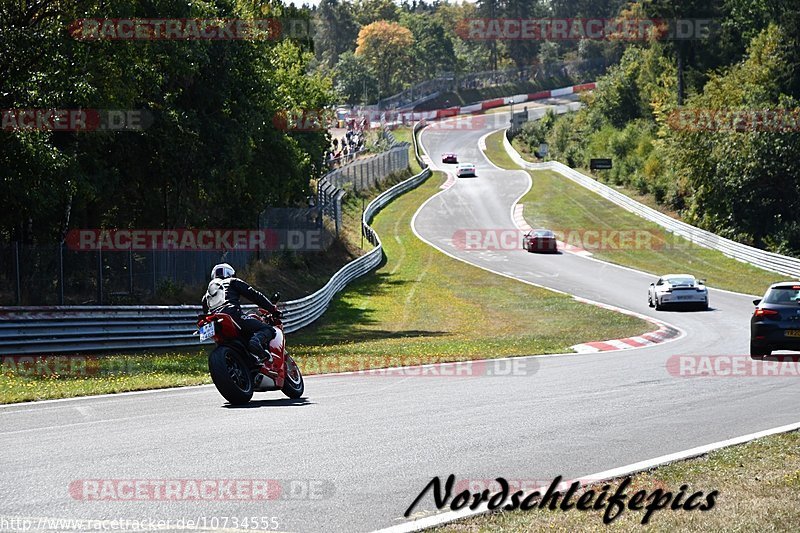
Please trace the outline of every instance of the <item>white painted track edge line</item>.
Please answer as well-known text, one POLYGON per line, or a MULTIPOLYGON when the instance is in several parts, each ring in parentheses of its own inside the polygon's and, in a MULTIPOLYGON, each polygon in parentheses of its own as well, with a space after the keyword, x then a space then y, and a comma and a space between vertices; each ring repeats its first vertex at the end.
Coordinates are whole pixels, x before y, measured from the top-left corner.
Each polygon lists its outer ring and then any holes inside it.
MULTIPOLYGON (((708 444, 634 463, 624 466, 577 478, 581 482, 594 484, 613 479, 627 476, 671 463, 701 456, 713 451, 749 442, 764 437, 800 430, 800 422, 795 423, 708 444)), ((467 507, 463 510, 446 512, 378 530, 375 533, 406 533, 414 532, 462 519, 480 515, 490 512, 484 503, 477 509, 473 511, 467 507)))
MULTIPOLYGON (((677 336, 671 338, 661 344, 678 340, 687 335, 682 328, 664 321, 635 312, 631 310, 592 300, 563 291, 542 285, 482 266, 472 263, 445 250, 421 236, 416 228, 416 221, 417 217, 427 204, 440 195, 448 191, 448 189, 435 193, 423 202, 414 214, 411 221, 412 232, 423 242, 451 258, 485 271, 523 283, 570 297, 577 301, 631 315, 659 326, 671 328, 678 332, 677 336)), ((529 188, 512 204, 511 211, 512 221, 514 207, 519 201, 532 187, 532 178, 527 171, 529 188)), ((634 350, 643 350, 659 344, 632 348, 634 350)), ((420 133, 419 147, 423 152, 427 153, 421 139, 420 133)), ((618 266, 590 258, 586 258, 594 260, 613 267, 618 266)), ((510 171, 506 169, 499 169, 503 171, 510 171)), ((589 341, 593 342, 604 342, 602 341, 589 341)))
MULTIPOLYGON (((611 265, 633 272, 649 276, 658 277, 658 275, 647 272, 630 267, 625 266, 612 263, 588 256, 584 256, 588 259, 607 265, 611 265)), ((749 298, 759 298, 762 296, 733 291, 714 287, 708 287, 709 290, 740 296, 745 296, 749 298)), ((570 179, 562 173, 555 169, 540 169, 528 167, 526 165, 525 169, 527 172, 540 171, 545 171, 549 170, 563 176, 571 182, 583 187, 580 183, 570 179)), ((588 188, 584 187, 591 192, 597 193, 588 188)), ((532 162, 526 161, 527 164, 533 164, 532 162)), ((506 152, 508 154, 507 149, 506 152)))

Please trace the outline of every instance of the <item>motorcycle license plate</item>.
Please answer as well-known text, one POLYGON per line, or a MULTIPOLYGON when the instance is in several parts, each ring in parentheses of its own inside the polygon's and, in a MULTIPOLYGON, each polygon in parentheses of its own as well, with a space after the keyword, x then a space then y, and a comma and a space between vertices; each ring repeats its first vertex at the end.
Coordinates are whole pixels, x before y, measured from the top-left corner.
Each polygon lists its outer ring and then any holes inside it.
POLYGON ((210 322, 200 327, 199 331, 200 337, 201 342, 213 337, 215 333, 215 327, 214 322, 210 322))

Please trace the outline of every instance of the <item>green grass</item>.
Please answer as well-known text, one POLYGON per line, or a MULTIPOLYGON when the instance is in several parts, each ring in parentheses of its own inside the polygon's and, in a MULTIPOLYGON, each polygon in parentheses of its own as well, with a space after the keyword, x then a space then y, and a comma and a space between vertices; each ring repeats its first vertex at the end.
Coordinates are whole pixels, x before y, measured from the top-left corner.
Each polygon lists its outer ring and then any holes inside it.
MULTIPOLYGON (((545 227, 566 232, 577 239, 572 242, 592 252, 595 258, 659 275, 670 273, 689 273, 706 280, 709 286, 761 296, 770 283, 781 280, 782 276, 727 257, 720 252, 700 247, 684 239, 665 232, 661 227, 625 210, 609 201, 553 171, 529 171, 533 180, 533 188, 522 200, 525 219, 533 227, 545 227), (602 231, 626 230, 628 235, 638 234, 643 240, 638 245, 611 239, 608 246, 597 243, 592 236, 585 234, 583 230, 602 231)), ((509 158, 502 145, 502 131, 487 137, 487 156, 500 166, 507 168, 519 168, 509 158)))
POLYGON ((496 165, 504 169, 511 170, 519 170, 520 168, 510 157, 504 147, 503 143, 504 129, 491 134, 485 139, 486 147, 485 155, 496 165))
MULTIPOLYGON (((696 532, 721 531, 796 531, 800 520, 800 508, 796 505, 800 487, 800 433, 793 432, 759 439, 743 445, 718 450, 700 458, 673 463, 632 477, 632 484, 625 490, 629 497, 639 490, 645 490, 649 494, 658 489, 676 494, 684 483, 688 485, 687 495, 700 490, 707 494, 714 489, 719 491, 714 508, 705 512, 663 509, 655 512, 651 517, 646 531, 666 532, 681 531, 696 532)), ((567 511, 536 510, 489 514, 457 522, 432 530, 444 533, 514 532, 556 531, 560 532, 609 530, 614 531, 626 531, 642 528, 641 523, 645 511, 626 510, 607 527, 602 522, 603 510, 578 511, 574 509, 567 511)), ((619 480, 611 483, 610 493, 619 485, 619 480)), ((573 502, 584 492, 579 491, 573 502)))
POLYGON ((294 354, 306 360, 313 357, 335 357, 358 363, 360 358, 371 356, 409 358, 413 361, 462 360, 466 359, 563 352, 573 344, 604 338, 615 338, 641 333, 653 327, 638 319, 579 303, 568 297, 492 274, 446 256, 416 238, 409 225, 412 216, 424 200, 438 191, 443 178, 438 174, 415 190, 397 199, 377 216, 373 226, 383 240, 387 260, 376 272, 354 283, 347 288, 318 323, 295 334, 291 340, 294 354), (479 321, 493 324, 493 334, 486 337, 476 325, 479 321))
POLYGON ((418 164, 414 155, 412 132, 412 128, 404 126, 403 127, 399 127, 392 131, 395 138, 398 142, 407 142, 411 144, 409 148, 409 154, 410 170, 413 175, 415 175, 422 171, 421 167, 418 164))
POLYGON ((160 350, 138 355, 88 356, 53 356, 32 361, 11 357, 0 357, 0 403, 12 403, 37 400, 114 393, 135 390, 142 390, 210 383, 208 372, 206 349, 197 348, 179 352, 160 350))
MULTIPOLYGON (((411 217, 424 200, 438 191, 444 177, 439 173, 419 187, 395 200, 377 215, 373 225, 383 240, 387 257, 379 269, 352 284, 336 298, 326 313, 316 324, 288 336, 288 347, 306 374, 376 368, 431 362, 564 352, 572 345, 587 341, 636 335, 653 329, 649 322, 581 303, 562 295, 499 276, 450 258, 417 239, 410 227, 411 217), (480 323, 492 323, 492 336, 484 335, 480 323)), ((91 363, 92 372, 65 371, 57 375, 19 374, 6 367, 0 376, 0 402, 4 403, 208 383, 206 348, 174 352, 107 357, 91 363)))

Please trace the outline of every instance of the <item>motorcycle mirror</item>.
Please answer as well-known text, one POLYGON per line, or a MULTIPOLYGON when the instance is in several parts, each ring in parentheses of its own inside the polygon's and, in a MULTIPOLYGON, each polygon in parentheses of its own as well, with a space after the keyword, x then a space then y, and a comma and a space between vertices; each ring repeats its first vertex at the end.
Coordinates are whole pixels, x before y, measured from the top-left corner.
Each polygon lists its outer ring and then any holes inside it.
POLYGON ((275 304, 279 302, 280 298, 280 292, 276 292, 271 299, 273 304, 275 304))

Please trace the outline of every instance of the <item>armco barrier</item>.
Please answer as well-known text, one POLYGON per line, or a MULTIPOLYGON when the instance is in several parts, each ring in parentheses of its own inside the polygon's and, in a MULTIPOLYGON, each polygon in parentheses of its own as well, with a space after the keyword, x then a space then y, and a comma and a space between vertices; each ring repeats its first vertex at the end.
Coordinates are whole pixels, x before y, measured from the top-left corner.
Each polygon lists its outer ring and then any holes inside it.
POLYGON ((434 120, 459 115, 482 113, 487 110, 507 105, 512 102, 516 104, 537 100, 568 95, 595 89, 595 82, 557 89, 542 91, 536 93, 515 95, 508 97, 491 99, 465 106, 419 112, 408 112, 398 113, 392 123, 406 124, 417 121, 434 120))
MULTIPOLYGON (((196 317, 201 310, 200 306, 185 305, 181 306, 106 306, 0 307, 0 355, 68 353, 193 346, 200 345, 198 337, 194 335, 196 317)), ((430 169, 425 168, 421 173, 390 188, 371 201, 365 209, 362 220, 362 228, 367 238, 375 247, 367 253, 349 263, 333 275, 326 285, 316 292, 301 299, 281 303, 286 333, 295 331, 314 322, 324 313, 334 296, 354 279, 371 271, 381 262, 383 253, 381 242, 369 223, 377 212, 394 198, 420 184, 431 174, 430 169)), ((419 156, 415 138, 415 156, 422 167, 425 167, 419 156)), ((418 124, 414 128, 415 134, 424 124, 418 124)))
POLYGON ((800 278, 800 259, 790 257, 762 250, 727 239, 673 218, 636 201, 600 182, 559 162, 532 163, 523 159, 504 135, 504 146, 512 160, 523 168, 538 170, 552 170, 607 199, 619 206, 647 220, 657 224, 673 234, 680 236, 700 246, 720 251, 727 256, 755 266, 791 277, 800 278))

